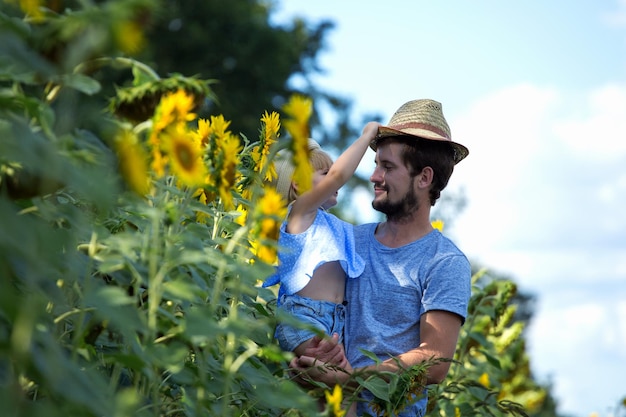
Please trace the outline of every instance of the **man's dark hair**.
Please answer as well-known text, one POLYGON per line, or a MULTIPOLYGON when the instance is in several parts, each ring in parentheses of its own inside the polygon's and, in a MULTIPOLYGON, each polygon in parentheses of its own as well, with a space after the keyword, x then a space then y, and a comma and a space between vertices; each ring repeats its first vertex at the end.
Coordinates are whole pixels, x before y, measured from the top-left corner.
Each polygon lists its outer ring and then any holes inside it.
POLYGON ((432 185, 429 192, 430 203, 432 207, 440 196, 442 190, 446 187, 451 176, 455 165, 454 158, 454 149, 448 143, 441 141, 422 139, 411 136, 395 136, 384 139, 386 141, 404 144, 402 158, 405 165, 409 170, 410 176, 415 176, 428 166, 433 169, 433 178, 432 185))

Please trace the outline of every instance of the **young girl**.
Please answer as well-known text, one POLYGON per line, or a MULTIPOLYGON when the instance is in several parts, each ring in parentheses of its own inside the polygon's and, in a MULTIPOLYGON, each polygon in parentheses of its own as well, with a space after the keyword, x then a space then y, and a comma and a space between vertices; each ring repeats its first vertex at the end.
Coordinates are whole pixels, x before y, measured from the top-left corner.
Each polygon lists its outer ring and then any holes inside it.
MULTIPOLYGON (((358 277, 363 272, 364 262, 355 252, 352 225, 325 211, 337 203, 337 191, 352 177, 366 150, 377 134, 379 124, 371 121, 365 127, 360 137, 346 150, 342 153, 334 164, 329 156, 311 139, 309 144, 311 162, 315 170, 312 189, 298 195, 298 184, 291 181, 293 170, 289 156, 276 163, 278 177, 276 189, 291 203, 286 220, 281 226, 279 241, 279 253, 277 270, 262 286, 267 287, 279 283, 278 308, 330 335, 338 334, 341 343, 345 321, 345 279, 358 277)), ((315 335, 313 331, 279 322, 275 335, 282 349, 300 355, 315 335)))

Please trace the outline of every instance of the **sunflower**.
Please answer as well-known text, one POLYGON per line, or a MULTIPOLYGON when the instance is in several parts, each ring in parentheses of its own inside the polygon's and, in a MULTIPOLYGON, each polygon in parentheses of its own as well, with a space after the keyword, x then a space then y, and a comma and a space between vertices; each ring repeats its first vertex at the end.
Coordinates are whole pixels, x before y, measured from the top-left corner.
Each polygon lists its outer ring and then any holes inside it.
POLYGON ((297 94, 290 97, 289 101, 287 102, 283 108, 283 110, 289 117, 293 119, 297 122, 302 125, 306 125, 312 113, 312 99, 297 94))
POLYGON ((208 143, 210 136, 212 132, 212 129, 209 123, 206 119, 198 119, 198 127, 194 134, 195 138, 200 142, 201 147, 206 147, 208 143))
POLYGON ((294 137, 293 144, 293 159, 292 161, 295 168, 294 173, 292 178, 295 183, 298 184, 299 192, 302 193, 310 189, 312 185, 313 169, 310 160, 310 154, 308 146, 308 138, 298 137, 294 137))
POLYGON ((149 190, 148 163, 147 153, 139 142, 135 134, 129 130, 124 130, 119 132, 115 139, 115 147, 119 162, 120 169, 122 176, 133 191, 140 195, 145 195, 149 190))
POLYGON ((272 264, 276 261, 277 257, 277 250, 274 246, 262 244, 260 240, 255 240, 250 242, 252 254, 253 252, 257 258, 266 263, 272 264))
POLYGON ((277 240, 278 238, 278 231, 280 224, 287 214, 287 209, 285 201, 279 193, 273 188, 265 188, 263 197, 259 201, 256 210, 259 216, 262 218, 260 230, 260 234, 262 237, 277 240))
POLYGON ((234 222, 240 225, 240 226, 244 226, 247 220, 248 214, 248 210, 244 205, 240 204, 236 207, 236 211, 238 215, 235 219, 234 222))
POLYGON ((308 190, 312 184, 312 177, 313 171, 310 163, 308 145, 309 133, 308 122, 312 112, 312 103, 311 99, 294 94, 283 108, 284 111, 291 119, 284 121, 284 126, 290 134, 292 138, 291 148, 293 156, 293 162, 295 169, 293 176, 293 181, 297 183, 301 192, 308 190))
MULTIPOLYGON (((215 195, 206 189, 204 188, 198 188, 193 195, 199 202, 206 206, 215 199, 215 195)), ((205 212, 197 209, 196 216, 196 222, 204 224, 208 224, 208 219, 211 217, 205 212)))
POLYGON ((337 417, 343 417, 346 413, 346 411, 342 409, 342 404, 343 396, 342 389, 340 385, 336 384, 333 390, 332 394, 328 391, 324 391, 327 403, 330 408, 330 416, 337 417))
POLYGON ((491 385, 490 384, 490 380, 489 375, 485 372, 479 377, 478 381, 481 385, 488 389, 491 385))
POLYGON ((275 263, 277 254, 276 243, 279 233, 280 225, 287 214, 287 209, 285 201, 279 193, 272 187, 264 188, 264 195, 259 200, 254 212, 254 223, 256 226, 252 232, 252 249, 258 258, 267 263, 275 263))
POLYGON ((113 32, 115 41, 120 50, 125 53, 132 55, 139 53, 142 50, 146 43, 144 35, 138 23, 130 20, 123 20, 113 25, 113 32))
POLYGON ((195 106, 193 95, 188 94, 185 90, 181 89, 168 93, 162 97, 155 113, 154 122, 154 130, 159 133, 174 124, 184 123, 196 119, 196 114, 191 113, 195 106))
MULTIPOLYGON (((40 22, 44 20, 45 16, 41 9, 42 4, 42 0, 19 0, 19 5, 24 14, 28 15, 32 18, 34 22, 40 22)), ((14 4, 18 2, 15 0, 8 0, 7 3, 14 4)))
POLYGON ((231 122, 224 119, 223 115, 216 116, 210 116, 211 122, 210 124, 212 129, 212 134, 219 138, 224 137, 231 122))
POLYGON ((251 201, 253 197, 253 192, 252 187, 248 186, 243 186, 245 187, 239 187, 239 191, 241 195, 241 196, 244 200, 251 201))
POLYGON ((233 198, 230 190, 233 189, 236 181, 237 171, 236 169, 239 162, 239 154, 242 148, 238 140, 234 136, 227 135, 227 139, 222 143, 221 150, 222 160, 219 183, 219 192, 225 210, 231 210, 233 207, 233 198))
POLYGON ((433 228, 438 230, 441 232, 443 232, 444 224, 443 220, 438 219, 436 220, 431 221, 431 224, 433 228))
POLYGON ((268 146, 275 142, 278 136, 278 132, 280 128, 280 121, 278 113, 275 112, 269 113, 266 111, 261 119, 264 125, 263 134, 266 146, 268 146))
POLYGON ((263 126, 260 144, 252 150, 252 156, 255 163, 254 171, 261 172, 266 169, 264 179, 267 181, 273 181, 277 176, 273 162, 268 164, 268 158, 271 146, 276 142, 279 135, 278 132, 280 128, 280 122, 278 113, 274 112, 270 113, 265 112, 261 119, 263 126))
POLYGON ((201 125, 199 124, 198 134, 202 136, 202 141, 207 148, 210 156, 215 157, 221 146, 222 141, 231 136, 231 133, 227 130, 231 122, 224 119, 222 115, 211 116, 209 121, 204 120, 201 125))
POLYGON ((179 181, 183 184, 192 187, 197 187, 202 186, 205 181, 207 171, 202 156, 202 152, 198 143, 184 126, 178 125, 170 128, 163 134, 163 147, 169 158, 172 174, 176 175, 179 181))

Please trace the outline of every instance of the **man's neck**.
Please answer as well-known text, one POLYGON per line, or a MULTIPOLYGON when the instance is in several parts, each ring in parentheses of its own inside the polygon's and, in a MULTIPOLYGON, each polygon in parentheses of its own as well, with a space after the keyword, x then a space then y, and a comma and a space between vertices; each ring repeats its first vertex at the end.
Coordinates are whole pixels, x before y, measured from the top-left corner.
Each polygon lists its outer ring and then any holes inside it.
POLYGON ((419 239, 430 233, 433 229, 429 219, 428 215, 420 215, 416 214, 410 218, 404 219, 400 221, 389 220, 379 223, 375 232, 376 239, 382 244, 388 247, 395 248, 406 245, 419 239))

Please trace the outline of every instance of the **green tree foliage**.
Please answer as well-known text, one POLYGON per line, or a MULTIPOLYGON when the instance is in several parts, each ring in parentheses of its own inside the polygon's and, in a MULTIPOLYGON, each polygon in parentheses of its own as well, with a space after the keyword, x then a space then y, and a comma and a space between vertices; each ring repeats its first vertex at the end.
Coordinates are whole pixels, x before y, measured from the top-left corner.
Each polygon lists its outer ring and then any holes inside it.
MULTIPOLYGON (((232 128, 235 133, 254 134, 258 128, 258 120, 265 110, 278 110, 295 91, 288 81, 293 79, 308 80, 310 75, 320 71, 317 56, 324 47, 326 34, 334 27, 331 22, 325 20, 313 26, 302 20, 296 20, 287 26, 271 26, 270 21, 274 3, 251 0, 238 0, 226 2, 217 0, 176 0, 166 2, 149 31, 150 45, 142 60, 150 63, 159 73, 166 74, 176 73, 197 74, 200 78, 218 80, 213 88, 219 99, 205 110, 212 114, 218 113, 233 121, 232 128)), ((316 99, 320 93, 308 82, 301 83, 302 87, 298 92, 304 93, 316 99)), ((341 112, 344 105, 340 100, 332 104, 332 111, 341 112)))
MULTIPOLYGON (((151 65, 161 74, 183 73, 217 81, 212 87, 218 98, 200 111, 200 115, 220 113, 232 121, 232 131, 253 137, 258 129, 258 119, 265 110, 279 110, 292 93, 301 93, 313 98, 315 109, 311 121, 312 136, 331 152, 341 152, 359 135, 364 120, 380 120, 380 116, 375 114, 356 120, 351 119, 353 103, 351 99, 321 89, 312 81, 312 76, 323 73, 324 69, 319 66, 319 56, 326 48, 328 36, 335 24, 327 19, 316 23, 299 18, 282 25, 271 23, 277 3, 254 0, 236 0, 227 2, 218 0, 174 0, 165 3, 149 28, 149 45, 141 59, 151 65), (322 119, 322 114, 333 115, 322 119)), ((356 177, 345 187, 348 195, 354 188, 368 184, 367 178, 356 177)))

